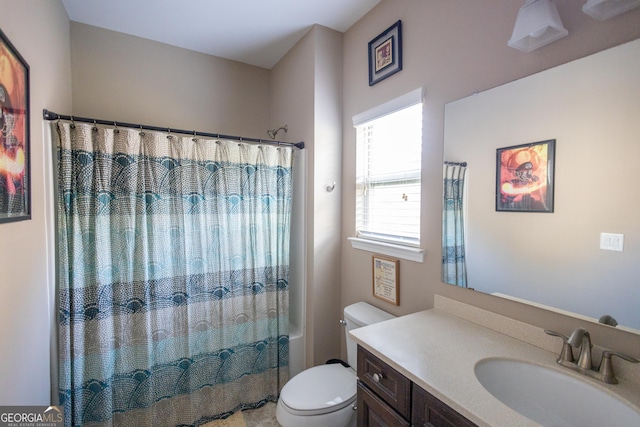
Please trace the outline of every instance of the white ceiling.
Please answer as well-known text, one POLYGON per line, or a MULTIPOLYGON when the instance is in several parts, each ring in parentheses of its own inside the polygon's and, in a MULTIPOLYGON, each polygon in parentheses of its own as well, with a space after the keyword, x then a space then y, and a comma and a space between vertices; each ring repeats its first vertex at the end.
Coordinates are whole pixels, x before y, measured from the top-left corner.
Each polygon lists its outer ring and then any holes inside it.
POLYGON ((377 4, 381 0, 62 0, 70 20, 152 40, 179 47, 270 69, 285 55, 314 24, 320 24, 343 33, 377 4))

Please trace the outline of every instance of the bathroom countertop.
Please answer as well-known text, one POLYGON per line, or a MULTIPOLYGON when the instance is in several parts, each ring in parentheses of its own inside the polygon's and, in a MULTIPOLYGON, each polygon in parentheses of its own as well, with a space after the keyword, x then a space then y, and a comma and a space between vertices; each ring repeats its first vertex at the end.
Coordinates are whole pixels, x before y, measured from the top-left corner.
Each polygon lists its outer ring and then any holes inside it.
POLYGON ((379 357, 412 381, 479 426, 536 426, 539 425, 506 406, 487 391, 476 378, 474 368, 477 362, 485 358, 504 358, 521 360, 555 369, 582 379, 594 385, 608 390, 640 408, 640 386, 634 382, 622 378, 618 385, 610 385, 580 375, 556 364, 557 354, 547 350, 461 318, 446 311, 435 308, 352 330, 350 333, 357 343, 379 357))

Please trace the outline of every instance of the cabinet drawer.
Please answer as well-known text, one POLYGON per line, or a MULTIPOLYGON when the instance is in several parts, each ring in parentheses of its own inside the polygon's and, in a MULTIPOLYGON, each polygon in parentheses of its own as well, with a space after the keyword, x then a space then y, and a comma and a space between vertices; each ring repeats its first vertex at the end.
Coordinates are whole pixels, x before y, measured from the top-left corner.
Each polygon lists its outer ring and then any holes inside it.
POLYGON ((477 427, 475 424, 417 385, 413 384, 412 425, 418 427, 477 427))
POLYGON ((410 419, 411 391, 411 382, 405 377, 381 360, 363 348, 358 345, 357 374, 358 378, 383 400, 406 419, 410 419))
POLYGON ((358 382, 358 389, 357 398, 358 414, 357 427, 410 427, 409 422, 401 417, 398 413, 391 408, 359 381, 358 382))

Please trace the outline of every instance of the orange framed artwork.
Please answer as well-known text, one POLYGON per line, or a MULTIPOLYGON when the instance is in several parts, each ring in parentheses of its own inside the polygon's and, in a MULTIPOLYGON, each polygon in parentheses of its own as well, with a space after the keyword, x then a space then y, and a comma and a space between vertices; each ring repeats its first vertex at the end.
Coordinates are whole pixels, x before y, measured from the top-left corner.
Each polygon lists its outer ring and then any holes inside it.
POLYGON ((552 213, 554 209, 554 179, 555 157, 555 139, 497 149, 496 162, 496 211, 529 212, 541 212, 552 213))
POLYGON ((31 215, 30 197, 29 122, 29 66, 1 30, 0 32, 0 191, 0 222, 9 222, 30 219, 31 215))

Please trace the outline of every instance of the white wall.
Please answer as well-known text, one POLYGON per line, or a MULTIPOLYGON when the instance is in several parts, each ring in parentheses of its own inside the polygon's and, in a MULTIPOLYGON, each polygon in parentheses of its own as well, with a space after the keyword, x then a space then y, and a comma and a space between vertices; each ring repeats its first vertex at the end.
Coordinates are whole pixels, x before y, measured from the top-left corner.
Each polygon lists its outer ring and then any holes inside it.
POLYGON ((69 21, 61 2, 57 0, 36 0, 28 1, 0 0, 0 28, 30 66, 31 174, 32 220, 0 224, 0 405, 45 405, 50 403, 50 330, 54 313, 50 311, 53 285, 52 267, 53 259, 53 242, 51 192, 51 149, 43 140, 42 109, 67 111, 71 110, 71 83, 69 33, 69 21))

